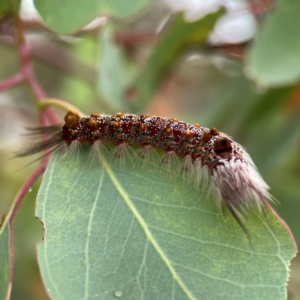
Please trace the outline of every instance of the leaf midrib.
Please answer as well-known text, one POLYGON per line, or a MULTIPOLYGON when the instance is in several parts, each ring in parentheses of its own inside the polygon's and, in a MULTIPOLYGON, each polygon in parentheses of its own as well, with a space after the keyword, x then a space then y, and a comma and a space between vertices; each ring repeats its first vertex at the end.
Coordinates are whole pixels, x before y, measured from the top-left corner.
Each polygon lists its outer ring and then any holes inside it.
POLYGON ((144 231, 148 239, 151 243, 166 265, 172 275, 174 279, 178 284, 186 295, 191 299, 196 299, 196 298, 184 283, 179 275, 166 255, 163 250, 159 245, 142 216, 141 216, 125 190, 120 183, 112 170, 103 155, 99 154, 99 158, 103 166, 115 187, 124 201, 132 212, 138 222, 144 231))

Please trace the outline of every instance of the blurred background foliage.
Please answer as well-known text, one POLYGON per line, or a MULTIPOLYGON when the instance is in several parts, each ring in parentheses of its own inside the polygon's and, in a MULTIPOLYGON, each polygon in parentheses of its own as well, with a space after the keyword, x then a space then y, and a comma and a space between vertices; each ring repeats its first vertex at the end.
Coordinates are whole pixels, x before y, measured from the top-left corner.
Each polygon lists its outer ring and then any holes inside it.
MULTIPOLYGON (((36 0, 35 4, 45 22, 41 20, 31 1, 23 0, 21 14, 26 29, 26 39, 30 46, 37 77, 49 97, 59 98, 70 102, 86 113, 97 112, 113 113, 119 111, 134 113, 147 113, 176 118, 192 123, 196 122, 207 127, 215 127, 231 136, 247 149, 271 189, 271 193, 280 202, 275 208, 290 227, 299 246, 300 240, 299 214, 300 210, 300 116, 299 112, 300 98, 300 47, 300 3, 295 0, 286 1, 258 0, 212 1, 209 5, 204 1, 176 1, 168 0, 136 1, 134 8, 127 7, 130 1, 124 2, 124 12, 117 1, 111 1, 111 7, 104 7, 102 16, 86 2, 83 7, 71 4, 74 14, 69 13, 70 8, 62 7, 61 19, 53 21, 51 7, 42 5, 50 2, 36 0), (220 2, 227 8, 206 16, 207 12, 216 11, 220 2), (97 18, 86 27, 81 27, 93 18, 97 18), (76 21, 81 13, 86 16, 76 21), (186 9, 185 15, 177 12, 186 9)), ((20 137, 26 127, 37 126, 38 118, 28 89, 24 84, 0 93, 0 215, 5 214, 22 183, 37 164, 25 165, 33 160, 11 160, 13 153, 24 146, 24 139, 20 137)), ((38 271, 35 248, 42 237, 42 226, 34 217, 34 203, 39 185, 38 181, 28 194, 17 215, 14 227, 14 239, 16 263, 12 299, 47 299, 38 271)), ((17 50, 13 41, 13 27, 6 15, 12 8, 5 0, 0 0, 0 82, 18 72, 20 67, 17 50)), ((299 255, 291 263, 292 272, 288 288, 290 300, 300 299, 300 259, 299 255)))

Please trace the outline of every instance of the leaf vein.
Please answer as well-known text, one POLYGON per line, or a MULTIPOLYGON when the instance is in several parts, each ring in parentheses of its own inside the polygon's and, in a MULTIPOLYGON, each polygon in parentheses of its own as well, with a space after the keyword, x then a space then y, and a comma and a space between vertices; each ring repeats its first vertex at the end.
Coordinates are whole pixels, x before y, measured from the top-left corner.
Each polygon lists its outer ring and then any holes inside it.
POLYGON ((196 299, 196 298, 183 281, 177 272, 169 259, 155 239, 145 221, 140 214, 127 193, 124 189, 121 184, 118 180, 110 167, 105 159, 103 155, 100 154, 99 157, 107 173, 115 187, 129 208, 132 212, 138 222, 143 229, 145 233, 147 238, 151 243, 166 265, 172 275, 174 279, 179 285, 186 295, 191 299, 196 299))

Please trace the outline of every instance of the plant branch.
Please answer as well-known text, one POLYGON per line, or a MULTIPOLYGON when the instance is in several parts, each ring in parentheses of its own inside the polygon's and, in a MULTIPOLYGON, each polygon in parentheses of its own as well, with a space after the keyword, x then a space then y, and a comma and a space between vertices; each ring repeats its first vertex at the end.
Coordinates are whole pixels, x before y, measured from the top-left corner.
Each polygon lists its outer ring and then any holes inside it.
MULTIPOLYGON (((27 45, 26 40, 24 36, 23 26, 21 19, 18 18, 16 22, 16 35, 17 43, 19 47, 19 53, 22 71, 22 75, 23 74, 35 98, 36 106, 38 102, 42 101, 42 99, 47 97, 45 92, 42 87, 36 79, 33 69, 30 57, 30 50, 27 45)), ((59 123, 59 120, 52 109, 48 108, 41 113, 40 118, 40 122, 41 126, 47 126, 46 118, 51 124, 55 124, 59 123)))
POLYGON ((79 113, 80 115, 84 116, 85 114, 79 110, 78 109, 78 108, 71 104, 65 101, 59 99, 51 98, 48 98, 44 99, 39 103, 39 107, 42 111, 52 106, 53 106, 57 107, 66 111, 75 111, 79 113))
MULTIPOLYGON (((16 40, 18 48, 21 67, 21 71, 10 78, 9 78, 0 84, 0 91, 7 89, 23 81, 27 83, 31 90, 34 97, 36 107, 40 110, 40 126, 47 126, 47 120, 52 124, 58 124, 59 120, 51 107, 47 107, 54 103, 62 108, 69 109, 71 106, 73 110, 77 109, 60 100, 54 99, 49 99, 44 105, 40 105, 47 96, 41 85, 36 78, 31 61, 30 55, 31 53, 30 49, 27 44, 25 39, 23 27, 24 25, 19 17, 16 17, 15 21, 16 27, 16 40)), ((18 193, 11 207, 9 212, 1 225, 0 231, 2 231, 5 225, 8 225, 10 233, 9 240, 10 256, 9 279, 9 283, 8 285, 6 299, 10 299, 13 281, 14 261, 13 234, 13 221, 16 214, 28 191, 38 178, 46 169, 49 159, 49 149, 38 167, 24 183, 18 193)), ((41 137, 45 140, 49 137, 45 134, 41 137)))
POLYGON ((24 198, 33 184, 34 184, 39 177, 45 170, 47 166, 49 158, 47 155, 42 161, 40 165, 29 177, 24 183, 20 189, 15 199, 10 211, 7 216, 9 218, 8 223, 10 231, 10 238, 9 242, 10 250, 10 259, 9 282, 8 290, 7 294, 6 299, 10 299, 10 295, 12 286, 13 279, 14 261, 13 235, 13 226, 12 226, 15 215, 24 198))
POLYGON ((23 81, 24 81, 25 77, 23 73, 18 73, 0 83, 0 92, 10 88, 14 86, 23 81))

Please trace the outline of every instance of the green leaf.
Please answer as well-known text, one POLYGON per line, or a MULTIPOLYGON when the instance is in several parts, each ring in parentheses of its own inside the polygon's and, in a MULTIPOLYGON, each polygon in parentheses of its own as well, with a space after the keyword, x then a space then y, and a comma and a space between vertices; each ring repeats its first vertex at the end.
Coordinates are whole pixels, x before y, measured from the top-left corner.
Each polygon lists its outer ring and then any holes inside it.
POLYGON ((10 250, 9 245, 10 233, 9 228, 10 227, 6 226, 4 228, 0 230, 0 299, 6 299, 6 298, 8 291, 9 280, 10 260, 10 250))
POLYGON ((287 99, 291 94, 294 88, 288 87, 282 88, 269 90, 265 93, 260 95, 255 95, 257 99, 252 100, 253 104, 251 108, 248 110, 247 115, 243 118, 243 122, 240 126, 242 132, 248 128, 254 126, 260 122, 268 122, 268 120, 272 119, 276 116, 278 117, 280 113, 282 113, 286 104, 287 99))
POLYGON ((38 196, 36 214, 45 225, 45 241, 38 246, 38 258, 43 279, 51 299, 114 299, 121 296, 125 299, 236 299, 286 299, 286 285, 289 261, 296 253, 290 236, 285 228, 274 215, 268 213, 273 231, 258 213, 252 212, 247 220, 246 224, 251 236, 254 250, 250 248, 249 243, 244 233, 230 215, 225 223, 214 202, 179 176, 165 168, 161 168, 154 162, 129 157, 125 159, 111 158, 109 163, 100 155, 101 163, 90 165, 88 151, 84 150, 80 153, 78 160, 66 159, 56 156, 52 158, 45 174, 38 196))
POLYGON ((254 79, 259 84, 265 86, 286 85, 298 82, 300 78, 300 70, 299 66, 300 62, 300 20, 299 16, 300 8, 300 2, 297 0, 292 0, 286 1, 280 0, 278 6, 274 12, 269 18, 264 27, 259 33, 257 39, 249 53, 248 62, 246 68, 246 72, 250 78, 254 79))
POLYGON ((247 138, 252 139, 253 143, 249 148, 248 146, 249 152, 253 155, 255 162, 259 165, 262 172, 265 172, 273 168, 281 162, 298 143, 300 131, 300 115, 298 109, 298 113, 292 114, 287 114, 273 119, 272 122, 267 119, 259 120, 255 127, 253 126, 249 132, 247 138), (256 144, 257 140, 261 144, 258 148, 256 144))
POLYGON ((0 18, 2 15, 11 14, 15 14, 19 11, 20 5, 20 0, 0 0, 0 18))
POLYGON ((132 84, 129 90, 134 90, 138 100, 132 105, 132 109, 136 111, 141 111, 149 104, 161 81, 166 70, 171 67, 172 64, 178 55, 189 46, 203 44, 209 34, 212 30, 216 22, 225 11, 222 9, 215 13, 209 14, 200 20, 193 22, 186 22, 183 13, 175 16, 169 27, 158 43, 142 71, 135 79, 132 84))
POLYGON ((111 107, 121 110, 124 108, 124 92, 127 81, 126 77, 128 76, 125 69, 125 61, 123 52, 121 47, 118 46, 114 41, 114 33, 110 24, 107 24, 101 33, 100 42, 100 53, 99 68, 98 87, 101 94, 111 107))
POLYGON ((53 31, 64 34, 72 33, 88 23, 100 15, 109 15, 120 18, 127 17, 137 12, 147 4, 149 0, 111 0, 107 1, 103 0, 66 0, 62 1, 58 0, 34 0, 36 8, 46 24, 53 31))
POLYGON ((300 201, 299 178, 294 174, 297 174, 300 162, 299 150, 294 146, 293 151, 289 151, 288 155, 285 155, 284 159, 281 163, 279 167, 270 171, 266 179, 268 183, 272 188, 272 192, 277 199, 281 199, 284 197, 285 200, 280 203, 280 206, 278 206, 278 211, 280 214, 280 216, 286 220, 289 226, 292 231, 296 241, 299 246, 300 244, 300 231, 298 213, 300 210, 300 201))

